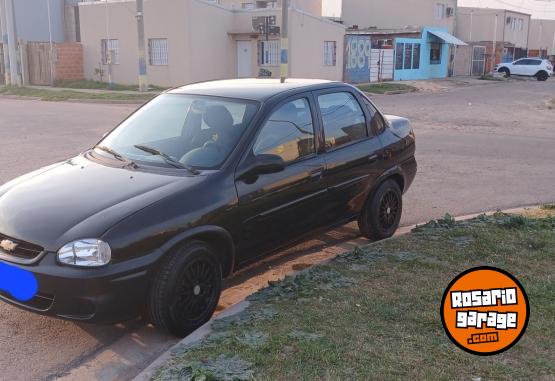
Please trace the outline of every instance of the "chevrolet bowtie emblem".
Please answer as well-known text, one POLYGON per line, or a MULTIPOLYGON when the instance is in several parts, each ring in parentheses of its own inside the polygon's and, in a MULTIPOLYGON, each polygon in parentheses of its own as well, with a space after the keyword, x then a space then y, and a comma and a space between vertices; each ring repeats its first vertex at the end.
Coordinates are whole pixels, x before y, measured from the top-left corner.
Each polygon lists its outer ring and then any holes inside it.
POLYGON ((10 240, 2 240, 0 243, 0 247, 4 250, 8 252, 13 252, 18 246, 19 245, 10 240))

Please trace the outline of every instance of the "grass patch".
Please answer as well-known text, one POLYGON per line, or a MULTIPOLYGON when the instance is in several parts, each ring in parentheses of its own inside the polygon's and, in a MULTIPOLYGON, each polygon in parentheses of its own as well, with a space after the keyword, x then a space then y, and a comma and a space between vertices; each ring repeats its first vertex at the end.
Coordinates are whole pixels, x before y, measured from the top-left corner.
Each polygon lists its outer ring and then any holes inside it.
POLYGON ((412 92, 417 91, 416 87, 404 84, 398 83, 378 83, 376 84, 367 84, 357 85, 357 88, 364 92, 376 94, 383 94, 393 92, 397 93, 400 92, 412 92))
POLYGON ((354 250, 348 254, 339 256, 328 264, 316 266, 273 284, 250 297, 251 305, 241 314, 217 321, 211 334, 199 343, 177 349, 167 364, 154 375, 154 380, 314 380, 392 379, 467 380, 476 377, 483 379, 550 379, 555 373, 555 304, 552 299, 555 292, 555 216, 540 210, 537 218, 508 215, 499 213, 489 217, 481 216, 471 221, 455 222, 451 216, 418 227, 412 234, 354 250), (461 350, 449 341, 442 328, 439 312, 442 295, 449 282, 462 271, 480 265, 496 266, 511 272, 521 281, 529 296, 531 307, 531 317, 527 331, 519 343, 507 352, 491 357, 474 356, 461 350))
MULTIPOLYGON (((54 83, 55 87, 63 88, 82 89, 99 89, 115 91, 138 91, 139 85, 129 85, 113 84, 110 88, 110 85, 106 82, 97 81, 93 80, 78 80, 74 81, 68 80, 59 80, 54 83)), ((149 90, 162 91, 166 89, 166 88, 153 85, 149 85, 149 90)))
POLYGON ((543 204, 541 207, 541 209, 546 210, 554 210, 555 212, 555 203, 553 204, 543 204))
POLYGON ((0 95, 8 95, 39 98, 44 101, 66 101, 71 99, 80 100, 94 100, 117 101, 146 101, 153 98, 153 94, 131 94, 114 92, 92 93, 67 90, 56 90, 40 89, 21 87, 5 87, 0 89, 0 95))
POLYGON ((484 74, 479 77, 480 80, 495 81, 500 81, 498 82, 507 81, 507 78, 501 77, 497 77, 490 74, 484 74))

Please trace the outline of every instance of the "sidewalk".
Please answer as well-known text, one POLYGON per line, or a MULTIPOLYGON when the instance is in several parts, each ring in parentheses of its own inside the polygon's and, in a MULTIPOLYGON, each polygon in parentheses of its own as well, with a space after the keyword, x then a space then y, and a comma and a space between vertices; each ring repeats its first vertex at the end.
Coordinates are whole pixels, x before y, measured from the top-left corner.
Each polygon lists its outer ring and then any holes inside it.
POLYGON ((10 87, 4 86, 0 86, 0 97, 26 100, 59 101, 93 103, 124 104, 141 104, 160 94, 160 91, 155 91, 143 92, 124 90, 85 89, 42 86, 10 87))

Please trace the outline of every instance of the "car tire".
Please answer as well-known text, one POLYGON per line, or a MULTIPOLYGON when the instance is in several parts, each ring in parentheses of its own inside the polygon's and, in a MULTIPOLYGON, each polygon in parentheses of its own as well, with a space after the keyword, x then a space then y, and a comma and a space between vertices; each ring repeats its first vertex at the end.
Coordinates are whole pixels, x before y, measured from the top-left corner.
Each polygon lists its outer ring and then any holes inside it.
POLYGON ((549 74, 543 71, 536 74, 536 79, 539 81, 545 81, 547 80, 549 76, 549 74))
POLYGON ((391 237, 398 228, 402 213, 402 193, 399 184, 393 180, 386 180, 370 196, 359 218, 358 223, 361 234, 365 237, 375 241, 391 237))
POLYGON ((504 67, 498 70, 499 73, 503 73, 503 74, 505 78, 509 78, 511 75, 510 70, 508 68, 504 67))
POLYGON ((148 296, 146 309, 152 323, 178 337, 185 337, 210 319, 215 311, 221 294, 222 282, 222 267, 212 249, 209 245, 201 241, 190 241, 168 254, 156 272, 148 296))

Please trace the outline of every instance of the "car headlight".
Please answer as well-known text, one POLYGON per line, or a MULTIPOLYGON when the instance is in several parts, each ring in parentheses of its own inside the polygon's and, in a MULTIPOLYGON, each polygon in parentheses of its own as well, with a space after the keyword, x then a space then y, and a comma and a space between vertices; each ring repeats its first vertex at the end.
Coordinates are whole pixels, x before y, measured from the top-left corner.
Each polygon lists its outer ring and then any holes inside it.
POLYGON ((109 263, 111 259, 111 248, 107 243, 97 239, 82 239, 66 244, 58 251, 57 256, 59 262, 68 265, 82 267, 97 267, 105 265, 109 263))

